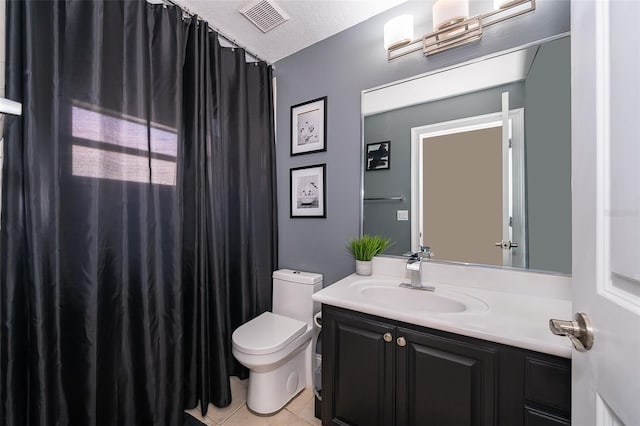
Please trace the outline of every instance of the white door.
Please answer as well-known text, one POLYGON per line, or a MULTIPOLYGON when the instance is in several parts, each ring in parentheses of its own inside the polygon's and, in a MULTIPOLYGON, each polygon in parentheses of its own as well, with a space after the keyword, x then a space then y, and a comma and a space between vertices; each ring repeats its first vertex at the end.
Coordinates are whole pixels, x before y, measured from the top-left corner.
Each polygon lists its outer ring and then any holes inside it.
POLYGON ((471 117, 411 128, 411 175, 412 199, 418 201, 412 204, 411 222, 412 251, 418 251, 419 246, 430 246, 436 259, 482 264, 526 267, 524 157, 524 112, 522 108, 509 110, 508 93, 503 93, 503 112, 471 117), (514 248, 495 247, 502 242, 514 242, 514 248), (455 169, 444 167, 452 162, 458 164, 455 169), (466 152, 464 159, 459 152, 466 152))
POLYGON ((596 333, 593 348, 585 352, 573 351, 572 410, 573 424, 577 426, 624 424, 630 426, 640 426, 640 2, 636 0, 573 0, 571 4, 572 60, 572 167, 573 201, 573 304, 574 312, 586 312, 596 333))
POLYGON ((503 239, 502 187, 503 183, 501 126, 493 127, 432 137, 423 138, 421 143, 422 159, 422 181, 420 182, 422 210, 420 235, 422 240, 422 245, 430 246, 436 259, 480 264, 503 265, 502 249, 494 246, 495 242, 503 239), (456 168, 450 168, 450 164, 456 164, 456 168))

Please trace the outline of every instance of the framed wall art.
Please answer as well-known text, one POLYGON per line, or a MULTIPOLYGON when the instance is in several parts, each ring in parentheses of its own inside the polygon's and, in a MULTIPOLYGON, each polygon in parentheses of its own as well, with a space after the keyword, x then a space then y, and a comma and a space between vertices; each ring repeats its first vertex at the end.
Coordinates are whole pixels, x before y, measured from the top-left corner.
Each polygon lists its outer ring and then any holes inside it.
POLYGON ((366 171, 381 170, 386 170, 390 169, 390 141, 385 141, 383 142, 370 143, 366 145, 366 171))
POLYGON ((326 170, 326 164, 319 164, 315 165, 295 168, 290 169, 290 218, 326 218, 326 188, 325 184, 326 170))
POLYGON ((326 123, 327 111, 326 112, 327 96, 320 98, 305 102, 291 107, 291 156, 326 151, 326 123))

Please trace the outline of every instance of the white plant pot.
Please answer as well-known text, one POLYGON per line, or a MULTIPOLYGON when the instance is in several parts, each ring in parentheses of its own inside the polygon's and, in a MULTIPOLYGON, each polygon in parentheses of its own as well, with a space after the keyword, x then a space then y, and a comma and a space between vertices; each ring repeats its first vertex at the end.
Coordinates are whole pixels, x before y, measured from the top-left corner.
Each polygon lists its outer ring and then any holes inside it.
POLYGON ((364 261, 356 260, 356 274, 366 276, 370 276, 372 273, 372 261, 364 261))

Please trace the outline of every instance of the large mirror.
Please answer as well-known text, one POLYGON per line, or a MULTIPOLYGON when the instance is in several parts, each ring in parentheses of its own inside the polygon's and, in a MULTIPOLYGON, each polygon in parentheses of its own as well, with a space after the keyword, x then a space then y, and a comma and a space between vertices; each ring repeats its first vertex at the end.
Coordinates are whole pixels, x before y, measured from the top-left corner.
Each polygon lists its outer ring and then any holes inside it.
POLYGON ((389 236, 395 243, 386 254, 397 255, 417 250, 420 245, 430 247, 436 260, 532 269, 567 274, 571 274, 571 128, 570 39, 566 36, 494 55, 455 67, 365 91, 362 96, 363 148, 362 233, 389 236))

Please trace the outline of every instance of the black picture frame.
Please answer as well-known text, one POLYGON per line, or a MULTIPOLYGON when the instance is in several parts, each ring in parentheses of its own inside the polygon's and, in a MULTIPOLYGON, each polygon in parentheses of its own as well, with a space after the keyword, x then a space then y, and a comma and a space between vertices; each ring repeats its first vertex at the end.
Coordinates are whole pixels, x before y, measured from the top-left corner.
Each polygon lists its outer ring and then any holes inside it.
POLYGON ((389 170, 390 168, 390 141, 384 141, 380 142, 368 143, 365 148, 365 159, 366 171, 389 170))
POLYGON ((291 106, 290 111, 290 155, 294 156, 327 151, 326 122, 327 124, 327 96, 315 99, 291 106))
POLYGON ((290 169, 290 218, 326 218, 326 163, 293 168, 290 169))

